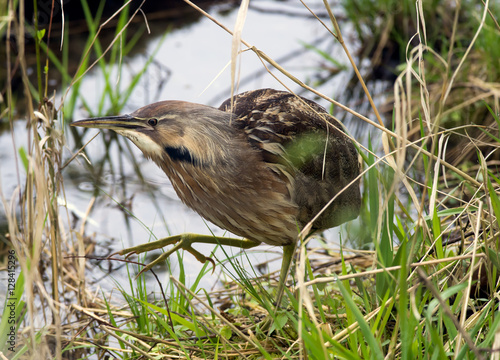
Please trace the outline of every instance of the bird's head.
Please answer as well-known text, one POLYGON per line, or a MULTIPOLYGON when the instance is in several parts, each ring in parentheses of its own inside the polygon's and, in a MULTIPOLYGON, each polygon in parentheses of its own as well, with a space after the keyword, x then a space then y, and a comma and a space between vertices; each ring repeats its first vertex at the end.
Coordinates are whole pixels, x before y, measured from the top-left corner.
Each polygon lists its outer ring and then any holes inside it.
POLYGON ((161 161, 167 156, 170 160, 190 163, 194 165, 213 164, 225 157, 225 144, 231 143, 235 130, 229 125, 231 114, 203 105, 180 101, 162 101, 145 106, 128 115, 113 116, 85 119, 74 122, 70 125, 89 128, 108 129, 113 130, 119 134, 128 138, 148 157, 156 161, 161 161))

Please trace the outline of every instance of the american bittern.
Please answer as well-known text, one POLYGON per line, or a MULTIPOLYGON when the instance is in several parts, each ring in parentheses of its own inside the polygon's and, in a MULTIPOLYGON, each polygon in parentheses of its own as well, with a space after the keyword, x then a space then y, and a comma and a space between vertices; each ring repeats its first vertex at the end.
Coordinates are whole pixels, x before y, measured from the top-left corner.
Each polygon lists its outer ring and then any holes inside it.
POLYGON ((359 174, 358 154, 356 148, 340 127, 320 105, 289 93, 268 89, 261 89, 240 94, 234 97, 234 106, 230 113, 230 98, 217 109, 203 105, 179 101, 162 101, 141 108, 129 115, 103 117, 77 121, 71 124, 75 126, 110 129, 128 138, 166 173, 181 200, 207 220, 244 238, 239 239, 187 234, 167 238, 123 250, 119 254, 139 253, 173 244, 177 244, 146 267, 148 269, 181 247, 203 262, 209 259, 191 247, 194 242, 210 243, 248 248, 264 243, 283 246, 284 250, 277 300, 279 306, 300 230, 318 214, 311 229, 319 232, 358 217, 360 205, 359 181, 354 181, 359 174), (335 196, 336 198, 327 208, 323 209, 335 196))

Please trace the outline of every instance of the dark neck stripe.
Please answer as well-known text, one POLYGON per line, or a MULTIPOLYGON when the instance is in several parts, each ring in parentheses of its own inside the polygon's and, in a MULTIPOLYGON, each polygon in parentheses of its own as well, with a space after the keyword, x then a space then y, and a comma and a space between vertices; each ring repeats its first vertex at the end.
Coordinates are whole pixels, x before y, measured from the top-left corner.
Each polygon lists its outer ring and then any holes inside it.
POLYGON ((189 163, 195 166, 199 166, 201 164, 200 163, 199 159, 193 156, 186 147, 180 146, 182 147, 170 147, 166 146, 165 145, 164 150, 171 159, 173 161, 175 161, 189 163))

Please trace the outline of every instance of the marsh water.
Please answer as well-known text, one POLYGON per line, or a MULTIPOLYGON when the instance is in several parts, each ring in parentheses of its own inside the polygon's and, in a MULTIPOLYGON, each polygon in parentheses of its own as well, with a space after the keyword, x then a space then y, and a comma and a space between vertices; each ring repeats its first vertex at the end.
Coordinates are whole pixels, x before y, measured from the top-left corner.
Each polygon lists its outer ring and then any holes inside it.
MULTIPOLYGON (((91 164, 79 156, 64 171, 65 202, 76 218, 81 219, 92 202, 85 232, 95 243, 94 257, 103 257, 117 250, 167 236, 186 232, 230 236, 227 232, 205 221, 180 201, 164 173, 144 157, 134 145, 108 132, 103 132, 87 145, 85 153, 91 164)), ((154 53, 153 60, 135 87, 121 112, 127 113, 155 101, 171 99, 190 101, 218 107, 230 94, 230 76, 231 36, 208 18, 202 17, 183 26, 170 27, 168 21, 155 20, 150 33, 142 36, 138 44, 139 50, 122 59, 122 70, 118 73, 118 67, 109 69, 117 91, 125 91, 134 77, 154 53)), ((341 97, 350 72, 335 72, 337 65, 327 60, 324 54, 331 56, 340 64, 349 64, 340 46, 317 19, 298 3, 262 0, 253 2, 248 13, 242 35, 243 39, 260 49, 297 77, 327 95, 336 98, 341 97)), ((72 119, 63 119, 68 122, 90 116, 83 103, 96 113, 100 105, 105 113, 111 105, 102 95, 106 86, 101 68, 96 66, 82 78, 79 99, 72 119)), ((241 62, 238 67, 239 92, 266 87, 284 89, 283 85, 270 75, 259 58, 251 50, 241 54, 241 62)), ((11 132, 5 129, 0 135, 0 172, 4 196, 9 199, 18 185, 18 171, 23 171, 15 162, 11 132)), ((243 254, 235 248, 216 249, 213 258, 222 261, 232 254, 247 269, 249 260, 254 266, 281 258, 281 248, 263 245, 243 254)), ((114 286, 114 280, 126 286, 127 271, 112 271, 123 264, 92 260, 89 269, 89 281, 105 287, 114 286)), ((63 155, 67 159, 84 143, 91 139, 98 131, 70 130, 65 126, 67 152, 63 155)), ((235 6, 225 4, 209 7, 209 13, 230 29, 234 27, 238 10, 235 6)), ((185 269, 188 283, 192 283, 203 265, 186 252, 181 262, 185 269)), ((315 100, 328 109, 329 104, 306 93, 297 85, 271 67, 271 72, 290 89, 315 100)), ((24 121, 20 120, 14 124, 14 138, 17 147, 26 146, 27 139, 24 121)), ((179 276, 179 259, 175 255, 170 258, 172 267, 156 269, 164 281, 170 275, 179 276)), ((203 277, 202 285, 210 289, 226 276, 217 272, 203 277)), ((325 236, 329 242, 338 242, 339 228, 326 231, 325 236)), ((59 107, 67 89, 59 87, 54 99, 55 105, 59 107)), ((208 256, 214 249, 214 245, 195 245, 197 249, 208 256)), ((278 269, 280 261, 273 261, 265 271, 278 269)), ((316 4, 320 15, 325 15, 321 1, 316 4)), ((329 25, 328 17, 322 19, 329 25)))

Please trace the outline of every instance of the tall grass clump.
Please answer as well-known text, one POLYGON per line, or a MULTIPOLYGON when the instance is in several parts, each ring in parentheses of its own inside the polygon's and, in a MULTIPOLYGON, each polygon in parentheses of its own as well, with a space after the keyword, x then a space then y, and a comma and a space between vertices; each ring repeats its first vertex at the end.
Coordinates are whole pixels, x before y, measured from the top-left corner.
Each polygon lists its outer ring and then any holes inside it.
MULTIPOLYGON (((13 265, 12 277, 9 268, 9 277, 16 280, 14 293, 8 292, 2 310, 0 349, 3 355, 13 359, 26 358, 34 359, 47 358, 62 359, 63 350, 67 347, 69 339, 77 333, 71 325, 81 320, 71 309, 66 299, 70 298, 80 304, 86 301, 86 288, 84 271, 85 263, 84 259, 69 260, 65 257, 67 253, 85 254, 85 245, 82 237, 78 238, 73 231, 68 211, 60 205, 64 195, 64 185, 62 180, 64 136, 63 124, 54 105, 53 100, 43 87, 44 75, 39 72, 35 85, 29 81, 25 55, 25 40, 29 38, 23 16, 23 2, 15 10, 13 2, 9 2, 7 25, 2 28, 7 50, 7 81, 5 103, 5 112, 12 131, 17 117, 11 79, 18 74, 22 80, 24 103, 26 107, 26 145, 19 144, 12 133, 12 151, 16 160, 18 184, 13 193, 8 195, 1 191, 3 206, 8 223, 8 263, 13 265), (18 52, 14 54, 9 51, 15 48, 18 52), (13 69, 17 69, 17 73, 13 74, 13 69), (15 329, 12 336, 12 325, 15 329)), ((41 70, 43 61, 38 50, 42 35, 35 24, 33 29, 37 46, 37 68, 41 70)), ((76 350, 72 353, 76 355, 80 352, 76 350)))
POLYGON ((98 339, 106 333, 91 326, 94 321, 84 310, 91 304, 98 304, 100 309, 114 309, 115 304, 107 304, 106 297, 96 298, 86 280, 87 253, 93 248, 92 240, 83 234, 86 217, 92 206, 91 201, 86 215, 77 223, 66 201, 63 173, 73 157, 67 153, 65 120, 72 116, 76 102, 86 104, 84 94, 79 92, 79 81, 92 65, 90 59, 100 66, 107 84, 98 111, 112 112, 121 109, 152 59, 133 78, 128 88, 119 92, 111 82, 111 75, 117 76, 112 67, 137 41, 139 34, 132 36, 129 42, 113 46, 125 32, 127 22, 131 17, 125 8, 119 17, 115 39, 105 52, 97 38, 101 7, 95 15, 91 15, 86 2, 82 0, 90 35, 84 49, 80 65, 75 75, 68 72, 68 37, 57 54, 50 46, 52 23, 43 28, 39 27, 36 0, 33 24, 24 17, 25 1, 9 1, 2 10, 0 33, 5 46, 6 85, 0 97, 2 116, 9 122, 18 183, 12 194, 7 194, 0 188, 0 194, 8 225, 5 247, 1 259, 9 286, 2 300, 0 330, 0 353, 4 359, 41 359, 86 358, 100 347, 98 339), (74 86, 66 102, 51 94, 49 84, 57 71, 64 84, 74 86), (26 137, 21 145, 17 140, 14 123, 21 118, 26 122, 26 137), (27 65, 27 48, 35 50, 35 64, 27 65), (80 338, 93 340, 81 342, 80 338))
POLYGON ((300 288, 309 314, 313 319, 317 305, 307 286, 328 283, 332 294, 341 294, 340 306, 334 303, 337 308, 345 309, 345 317, 336 333, 324 335, 334 347, 323 346, 324 354, 331 356, 341 349, 343 357, 382 358, 488 358, 498 350, 494 339, 498 330, 498 242, 499 226, 497 205, 499 201, 498 162, 498 102, 495 98, 497 70, 483 71, 491 65, 491 57, 485 57, 479 67, 477 60, 485 54, 475 41, 486 42, 500 31, 492 10, 485 6, 480 13, 462 14, 463 9, 456 7, 451 31, 462 38, 470 27, 475 29, 474 36, 464 43, 451 39, 430 38, 425 11, 417 5, 414 22, 419 24, 412 39, 416 44, 408 43, 401 71, 394 84, 392 122, 382 128, 383 121, 373 122, 358 116, 381 131, 372 133, 371 139, 378 138, 382 149, 373 149, 371 141, 362 153, 365 165, 364 190, 365 207, 361 217, 364 235, 374 243, 373 262, 370 269, 360 272, 354 267, 343 266, 340 276, 305 281, 300 288), (463 25, 458 21, 463 15, 475 19, 463 25), (435 45, 444 43, 448 45, 436 52, 435 45), (479 90, 471 84, 483 84, 479 90))

